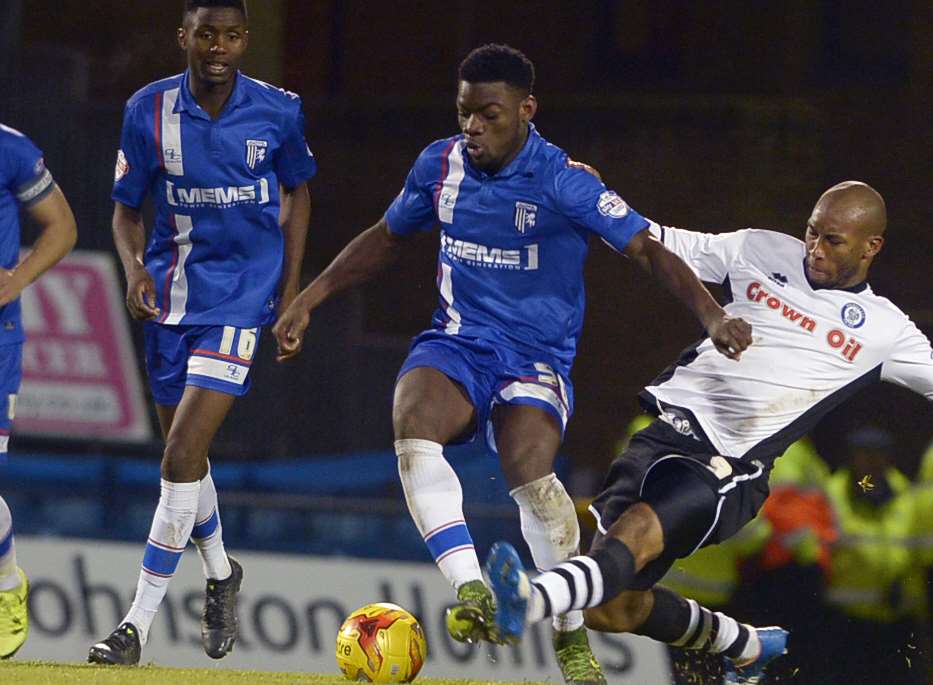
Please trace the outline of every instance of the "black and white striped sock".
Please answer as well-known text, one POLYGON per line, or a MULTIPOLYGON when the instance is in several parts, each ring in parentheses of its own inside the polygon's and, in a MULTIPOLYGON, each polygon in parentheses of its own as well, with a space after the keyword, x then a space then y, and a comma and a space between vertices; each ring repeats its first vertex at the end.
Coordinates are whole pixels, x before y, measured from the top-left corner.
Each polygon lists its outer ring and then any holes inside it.
POLYGON ((547 617, 596 606, 614 597, 629 585, 634 575, 634 557, 626 545, 620 541, 610 538, 589 555, 575 557, 535 577, 532 582, 533 591, 527 616, 530 623, 547 617))
POLYGON ((749 627, 720 612, 713 612, 691 599, 686 599, 690 612, 690 620, 686 631, 681 638, 670 644, 692 650, 699 650, 715 653, 722 653, 733 659, 744 660, 754 655, 748 653, 757 651, 757 642, 753 641, 749 627))

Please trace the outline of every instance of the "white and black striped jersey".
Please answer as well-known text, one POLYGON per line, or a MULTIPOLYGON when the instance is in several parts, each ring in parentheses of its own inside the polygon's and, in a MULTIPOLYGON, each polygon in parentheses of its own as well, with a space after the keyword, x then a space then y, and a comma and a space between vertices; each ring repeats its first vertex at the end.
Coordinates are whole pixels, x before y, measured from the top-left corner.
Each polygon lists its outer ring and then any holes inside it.
POLYGON ((680 359, 652 382, 641 394, 642 402, 684 432, 690 432, 694 420, 714 448, 722 455, 746 459, 769 459, 781 454, 788 445, 814 427, 821 417, 867 385, 880 381, 896 383, 933 400, 933 352, 930 342, 905 313, 885 298, 874 294, 867 282, 849 289, 813 289, 805 275, 805 245, 801 240, 773 231, 750 229, 715 235, 652 225, 651 232, 691 267, 701 280, 724 285, 727 313, 744 319, 753 326, 753 343, 736 362, 718 353, 708 337, 683 353, 680 359))

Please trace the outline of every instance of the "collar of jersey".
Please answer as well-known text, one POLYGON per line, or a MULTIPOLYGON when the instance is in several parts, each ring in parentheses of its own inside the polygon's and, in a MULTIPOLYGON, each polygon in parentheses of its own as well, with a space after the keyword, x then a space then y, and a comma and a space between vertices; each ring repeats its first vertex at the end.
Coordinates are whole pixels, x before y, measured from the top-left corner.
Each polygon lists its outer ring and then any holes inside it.
MULTIPOLYGON (((210 117, 197 103, 189 88, 189 70, 186 70, 183 75, 178 97, 173 112, 178 113, 184 111, 192 116, 210 121, 210 117)), ((245 87, 245 81, 239 69, 236 74, 236 79, 233 90, 218 119, 237 107, 247 104, 250 99, 245 87)))
POLYGON ((470 160, 468 155, 463 155, 468 167, 472 173, 481 178, 507 178, 517 175, 523 175, 530 176, 534 174, 533 165, 536 153, 542 139, 533 123, 529 123, 528 137, 522 149, 516 157, 504 168, 493 174, 489 174, 476 168, 470 160))
POLYGON ((835 290, 853 293, 860 293, 868 288, 868 282, 864 281, 855 285, 845 288, 834 288, 818 286, 811 281, 806 268, 806 258, 804 258, 803 265, 803 271, 806 280, 811 289, 815 291, 820 290, 835 290))

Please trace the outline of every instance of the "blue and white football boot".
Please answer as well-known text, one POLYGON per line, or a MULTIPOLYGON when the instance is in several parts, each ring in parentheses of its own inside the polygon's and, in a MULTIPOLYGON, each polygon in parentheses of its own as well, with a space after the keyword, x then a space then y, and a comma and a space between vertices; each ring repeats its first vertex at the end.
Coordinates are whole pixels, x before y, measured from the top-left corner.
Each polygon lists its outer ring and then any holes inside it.
POLYGON ((737 667, 731 658, 724 657, 725 665, 725 672, 724 685, 763 685, 768 682, 765 670, 768 664, 778 657, 787 652, 786 646, 789 632, 777 626, 773 627, 754 628, 761 646, 760 653, 754 661, 741 667, 737 667))
POLYGON ((526 627, 526 615, 531 592, 531 584, 515 549, 510 543, 500 541, 493 544, 485 565, 485 571, 496 601, 496 611, 495 618, 500 638, 506 643, 516 643, 521 639, 526 627))

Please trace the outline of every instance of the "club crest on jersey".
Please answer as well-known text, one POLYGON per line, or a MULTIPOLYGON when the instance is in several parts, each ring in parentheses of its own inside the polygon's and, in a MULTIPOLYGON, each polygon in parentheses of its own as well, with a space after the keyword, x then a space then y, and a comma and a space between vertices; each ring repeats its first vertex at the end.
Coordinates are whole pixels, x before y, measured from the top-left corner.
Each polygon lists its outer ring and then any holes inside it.
POLYGON ((597 208, 600 214, 612 218, 619 219, 623 218, 627 215, 629 208, 627 204, 616 192, 606 190, 598 197, 597 208))
POLYGON ((246 141, 246 161, 249 168, 253 171, 266 157, 266 151, 268 147, 268 141, 262 140, 256 140, 250 139, 246 141))
POLYGON ((126 176, 130 169, 130 166, 122 149, 119 149, 117 155, 114 177, 116 182, 118 182, 126 176))
POLYGON ((515 205, 514 224, 519 233, 524 234, 534 228, 538 209, 537 205, 520 201, 516 201, 515 205))
POLYGON ((841 317, 844 324, 850 328, 859 328, 866 322, 866 312, 859 304, 849 302, 845 304, 841 311, 841 317))
POLYGON ((450 192, 446 190, 440 194, 438 202, 440 208, 441 207, 451 209, 455 206, 456 202, 456 196, 450 192))

